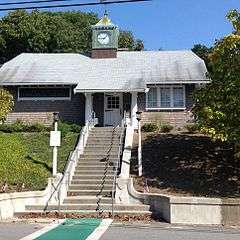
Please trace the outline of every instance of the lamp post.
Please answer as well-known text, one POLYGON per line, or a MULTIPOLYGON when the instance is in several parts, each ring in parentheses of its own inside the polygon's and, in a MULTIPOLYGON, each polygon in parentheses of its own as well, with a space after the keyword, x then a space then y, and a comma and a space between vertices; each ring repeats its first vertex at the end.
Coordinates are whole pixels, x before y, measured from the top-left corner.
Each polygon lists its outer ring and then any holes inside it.
POLYGON ((141 111, 137 111, 136 113, 136 117, 138 122, 138 175, 141 176, 142 176, 142 152, 141 137, 141 113, 142 113, 141 111))
POLYGON ((58 142, 60 142, 60 132, 58 130, 59 115, 58 112, 54 112, 53 115, 54 127, 54 131, 51 132, 50 139, 50 143, 51 141, 53 142, 49 145, 53 146, 53 162, 52 175, 55 176, 57 175, 57 156, 58 152, 57 147, 59 146, 58 142))

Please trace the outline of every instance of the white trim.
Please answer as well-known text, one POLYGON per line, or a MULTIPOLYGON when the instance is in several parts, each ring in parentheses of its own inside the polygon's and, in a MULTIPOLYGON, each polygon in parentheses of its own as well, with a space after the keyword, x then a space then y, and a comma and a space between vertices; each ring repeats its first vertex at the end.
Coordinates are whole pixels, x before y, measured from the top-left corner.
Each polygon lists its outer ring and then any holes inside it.
POLYGON ((77 93, 105 93, 103 92, 110 93, 117 93, 134 92, 145 92, 147 88, 137 89, 76 89, 75 87, 74 91, 75 95, 77 93))
POLYGON ((182 107, 176 108, 178 107, 168 108, 147 108, 146 106, 146 110, 186 110, 186 107, 182 107))
POLYGON ((166 85, 155 85, 148 88, 156 88, 157 90, 157 103, 158 107, 148 107, 148 93, 146 93, 146 110, 185 110, 186 108, 186 86, 182 84, 174 85, 168 85, 164 84, 166 85), (176 87, 181 87, 183 90, 183 107, 175 107, 173 106, 174 102, 173 95, 173 88, 178 88, 176 87), (160 106, 161 102, 161 96, 160 89, 162 88, 170 88, 170 105, 172 106, 168 107, 162 107, 160 106))
POLYGON ((97 240, 101 238, 101 237, 106 231, 109 227, 113 221, 112 219, 103 219, 100 224, 86 239, 87 240, 97 240))
POLYGON ((71 101, 72 95, 72 91, 71 87, 67 86, 69 87, 65 87, 59 86, 61 87, 56 86, 52 87, 53 86, 42 87, 38 87, 32 86, 34 87, 30 86, 32 87, 18 87, 17 96, 17 101, 61 101, 59 100, 71 101), (20 97, 20 92, 18 91, 22 88, 30 88, 28 89, 37 88, 68 88, 69 90, 69 97, 20 97))
POLYGON ((41 229, 40 230, 33 233, 20 239, 21 240, 31 240, 35 239, 49 231, 57 227, 65 221, 65 219, 60 219, 56 222, 58 223, 54 223, 47 226, 41 229))

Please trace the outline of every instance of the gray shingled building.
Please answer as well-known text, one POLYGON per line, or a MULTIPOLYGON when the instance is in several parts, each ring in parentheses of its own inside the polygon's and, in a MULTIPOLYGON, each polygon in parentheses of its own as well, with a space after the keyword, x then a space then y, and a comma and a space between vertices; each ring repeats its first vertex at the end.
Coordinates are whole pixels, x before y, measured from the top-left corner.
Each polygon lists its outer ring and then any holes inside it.
POLYGON ((204 61, 190 51, 142 51, 138 52, 118 51, 118 27, 111 22, 106 14, 93 28, 92 47, 91 56, 76 54, 21 54, 3 65, 0 69, 0 84, 12 92, 15 100, 14 108, 7 118, 7 122, 13 122, 18 119, 29 122, 40 121, 47 124, 52 121, 52 112, 59 112, 61 120, 83 124, 90 120, 94 114, 98 120, 100 126, 116 126, 120 124, 125 111, 131 117, 132 123, 136 126, 136 110, 143 111, 143 121, 149 121, 168 122, 176 125, 180 125, 187 121, 192 105, 192 93, 196 86, 207 83, 206 74, 207 70, 204 61))

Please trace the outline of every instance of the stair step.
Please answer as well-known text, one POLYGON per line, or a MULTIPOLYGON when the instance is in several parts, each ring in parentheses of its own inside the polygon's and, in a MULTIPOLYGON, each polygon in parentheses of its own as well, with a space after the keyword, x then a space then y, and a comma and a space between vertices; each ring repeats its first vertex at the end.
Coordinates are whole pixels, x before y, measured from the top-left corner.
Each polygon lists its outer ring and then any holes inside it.
POLYGON ((101 170, 103 171, 107 169, 108 171, 115 170, 115 166, 114 165, 110 165, 107 167, 104 165, 77 165, 76 169, 75 170, 75 171, 88 170, 101 170))
POLYGON ((100 191, 99 189, 94 189, 96 190, 91 189, 93 190, 74 190, 68 191, 67 196, 99 196, 110 197, 112 195, 112 191, 110 190, 104 190, 100 191))
POLYGON ((107 157, 112 158, 117 158, 118 153, 112 153, 111 151, 110 155, 105 154, 101 154, 94 152, 90 152, 92 153, 84 153, 82 156, 82 157, 87 159, 88 158, 103 159, 107 157))
MULTIPOLYGON (((77 163, 77 167, 80 166, 106 166, 106 161, 102 162, 100 160, 96 160, 82 161, 80 160, 78 164, 77 163)), ((117 164, 117 161, 111 161, 110 159, 109 163, 110 165, 110 163, 117 164)))
POLYGON ((94 197, 89 197, 91 196, 86 197, 80 196, 70 196, 72 197, 68 197, 64 200, 64 204, 96 204, 100 199, 100 204, 110 204, 112 203, 112 199, 110 198, 103 198, 105 197, 98 199, 100 198, 94 197))
MULTIPOLYGON (((99 157, 85 158, 84 156, 80 156, 80 158, 79 163, 84 162, 89 162, 94 161, 98 162, 97 161, 101 163, 106 163, 106 157, 100 158, 99 157)), ((116 161, 119 159, 116 157, 109 157, 109 159, 108 157, 109 161, 116 161)))
MULTIPOLYGON (((98 206, 97 204, 62 204, 60 207, 61 210, 96 210, 98 206)), ((114 204, 114 210, 119 211, 149 211, 149 206, 147 205, 126 205, 114 204)), ((44 206, 40 205, 28 205, 30 206, 26 206, 26 210, 40 210, 44 209, 44 206)), ((111 211, 112 209, 112 205, 110 204, 99 204, 100 210, 111 211)), ((47 211, 57 211, 58 209, 58 205, 49 205, 47 209, 47 211)))
POLYGON ((104 190, 112 190, 112 184, 97 185, 93 184, 71 184, 69 187, 69 191, 76 190, 99 190, 99 192, 101 188, 102 190, 102 186, 104 190))
POLYGON ((87 151, 94 151, 99 152, 103 151, 105 152, 111 150, 113 150, 118 151, 119 147, 118 143, 117 145, 107 146, 106 145, 98 146, 93 145, 89 146, 89 144, 85 147, 84 152, 87 151))
MULTIPOLYGON (((103 177, 105 173, 105 170, 87 170, 89 169, 83 170, 77 170, 79 169, 75 170, 74 175, 83 175, 92 174, 101 175, 103 177)), ((115 171, 109 169, 108 168, 106 176, 107 175, 114 175, 115 171)))
MULTIPOLYGON (((91 174, 87 173, 89 174, 75 174, 72 179, 75 180, 85 179, 84 180, 90 179, 94 180, 99 179, 99 180, 103 179, 103 175, 101 174, 91 174)), ((114 179, 114 175, 112 174, 108 174, 105 179, 108 180, 108 179, 111 180, 109 179, 113 180, 114 179)))
MULTIPOLYGON (((80 184, 92 184, 99 185, 103 183, 103 179, 86 179, 76 180, 77 179, 71 181, 71 185, 80 184)), ((111 184, 113 183, 113 179, 105 179, 104 184, 111 184)))

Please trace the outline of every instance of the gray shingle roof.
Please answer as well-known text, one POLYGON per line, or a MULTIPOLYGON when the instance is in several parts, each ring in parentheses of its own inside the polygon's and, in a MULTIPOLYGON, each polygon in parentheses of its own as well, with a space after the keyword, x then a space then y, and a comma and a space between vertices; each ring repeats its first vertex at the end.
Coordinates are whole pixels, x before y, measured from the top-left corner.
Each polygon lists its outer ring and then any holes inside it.
POLYGON ((23 53, 3 65, 0 69, 0 85, 29 85, 70 84, 77 85, 75 91, 100 91, 104 90, 113 91, 140 91, 146 89, 146 84, 169 83, 182 83, 203 82, 207 82, 206 74, 207 70, 203 61, 191 51, 144 51, 140 52, 118 52, 118 57, 115 59, 92 59, 86 56, 79 54, 29 54, 23 53))

